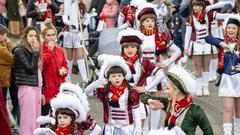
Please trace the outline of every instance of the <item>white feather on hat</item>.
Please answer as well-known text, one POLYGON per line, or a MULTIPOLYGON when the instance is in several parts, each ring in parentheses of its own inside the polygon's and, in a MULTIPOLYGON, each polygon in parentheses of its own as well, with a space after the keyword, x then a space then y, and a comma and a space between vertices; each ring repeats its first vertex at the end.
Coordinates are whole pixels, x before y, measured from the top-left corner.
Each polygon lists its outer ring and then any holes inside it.
POLYGON ((54 115, 55 115, 55 114, 57 110, 57 109, 62 108, 67 108, 73 111, 76 117, 76 121, 78 122, 82 122, 82 121, 86 120, 87 116, 87 112, 77 96, 72 94, 64 93, 59 93, 56 98, 53 98, 50 103, 51 105, 52 110, 54 115))
POLYGON ((167 76, 169 76, 168 74, 175 74, 173 75, 177 78, 176 79, 180 80, 182 85, 184 85, 184 88, 185 86, 187 92, 191 94, 193 96, 195 96, 197 89, 197 83, 193 75, 181 66, 179 65, 175 65, 171 66, 168 70, 167 73, 167 76))
POLYGON ((37 119, 37 123, 39 123, 41 125, 50 124, 54 125, 55 123, 55 119, 49 116, 39 116, 37 119))
POLYGON ((147 3, 147 1, 145 0, 133 0, 130 2, 130 6, 138 7, 139 6, 147 3))
MULTIPOLYGON (((121 41, 123 37, 132 36, 136 36, 139 40, 143 41, 144 35, 138 30, 136 30, 132 28, 126 28, 128 29, 121 30, 119 33, 118 38, 117 36, 117 40, 120 44, 120 40, 121 41)), ((132 42, 134 42, 133 40, 132 42)))
POLYGON ((76 95, 79 99, 81 103, 84 108, 84 109, 86 112, 87 114, 90 109, 89 106, 89 101, 88 103, 87 97, 83 92, 83 90, 78 86, 74 84, 67 82, 63 83, 60 85, 60 93, 71 92, 71 93, 76 95))
POLYGON ((125 61, 121 56, 113 55, 108 55, 104 54, 103 57, 101 54, 98 58, 98 60, 103 61, 103 63, 101 67, 99 75, 99 79, 109 79, 105 77, 107 77, 107 72, 109 68, 114 66, 118 66, 122 67, 125 72, 125 76, 126 80, 131 80, 132 75, 128 65, 127 65, 125 61))

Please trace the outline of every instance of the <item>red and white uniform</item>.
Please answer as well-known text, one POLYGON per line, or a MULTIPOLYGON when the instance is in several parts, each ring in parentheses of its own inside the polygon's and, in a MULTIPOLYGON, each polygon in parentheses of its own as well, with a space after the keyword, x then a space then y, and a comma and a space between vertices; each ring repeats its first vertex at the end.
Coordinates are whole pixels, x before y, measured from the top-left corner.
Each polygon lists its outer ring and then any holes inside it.
POLYGON ((210 34, 215 34, 215 30, 213 26, 213 29, 210 27, 214 24, 212 23, 217 23, 217 20, 222 20, 228 16, 230 14, 224 14, 218 13, 215 11, 212 12, 207 12, 209 13, 205 14, 204 18, 206 21, 206 23, 202 24, 199 22, 197 18, 193 15, 191 15, 188 19, 186 26, 185 42, 185 46, 184 48, 189 50, 193 55, 207 55, 212 53, 212 51, 214 51, 215 54, 217 49, 213 50, 212 49, 211 45, 205 42, 205 37, 210 34), (213 30, 214 33, 211 33, 211 30, 213 30))
MULTIPOLYGON (((152 62, 156 63, 156 62, 160 61, 160 59, 159 57, 155 55, 156 49, 156 45, 159 44, 157 43, 162 41, 155 40, 156 36, 153 32, 152 34, 144 34, 144 38, 142 46, 143 58, 149 58, 152 62)), ((165 45, 169 52, 170 51, 172 53, 171 57, 170 57, 163 61, 160 62, 162 62, 167 66, 168 66, 173 63, 174 63, 174 61, 178 58, 181 53, 180 49, 174 44, 173 43, 169 43, 168 45, 165 45)), ((160 58, 161 56, 163 54, 160 54, 160 58)), ((165 42, 167 41, 163 41, 161 42, 165 42)), ((168 43, 164 43, 166 44, 168 43)))
MULTIPOLYGON (((155 66, 155 64, 148 59, 146 58, 142 58, 144 59, 138 59, 134 64, 134 66, 135 74, 132 73, 133 77, 133 82, 129 83, 133 86, 144 86, 147 92, 155 92, 162 89, 162 85, 165 85, 166 81, 166 76, 165 78, 164 70, 159 68, 155 66)), ((141 119, 146 119, 147 115, 148 115, 149 111, 148 107, 140 102, 140 115, 141 119)))
POLYGON ((97 98, 99 98, 103 104, 103 122, 105 123, 103 133, 103 135, 125 135, 134 134, 135 124, 134 126, 136 118, 137 119, 141 120, 139 118, 139 113, 138 109, 139 105, 139 96, 138 92, 134 89, 130 90, 126 87, 123 93, 119 98, 118 102, 120 106, 119 108, 116 108, 109 105, 109 99, 112 95, 111 91, 107 96, 106 93, 106 88, 102 84, 101 80, 97 80, 88 86, 85 90, 85 94, 88 95, 94 90, 96 90, 96 94, 97 98))

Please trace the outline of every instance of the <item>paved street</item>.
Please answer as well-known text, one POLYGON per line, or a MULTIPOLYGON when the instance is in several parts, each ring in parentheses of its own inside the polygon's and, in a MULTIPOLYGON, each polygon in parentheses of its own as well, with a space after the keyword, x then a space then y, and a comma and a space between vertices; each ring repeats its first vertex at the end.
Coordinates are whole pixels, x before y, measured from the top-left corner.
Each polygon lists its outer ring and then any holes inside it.
MULTIPOLYGON (((219 99, 217 95, 218 91, 218 88, 214 86, 214 83, 210 83, 210 89, 211 95, 208 97, 199 97, 194 98, 194 102, 201 105, 204 109, 212 125, 214 132, 215 135, 222 135, 222 114, 223 110, 220 98, 219 99)), ((102 120, 103 113, 102 112, 102 105, 100 101, 94 97, 89 97, 90 105, 91 111, 90 109, 90 114, 91 114, 93 118, 95 118, 98 123, 98 124, 103 125, 102 120)), ((202 133, 198 128, 197 135, 201 135, 202 133)), ((10 38, 15 42, 18 40, 15 38, 10 38)), ((188 67, 193 67, 191 61, 188 67)), ((163 122, 163 117, 162 120, 163 122)), ((162 114, 164 114, 163 112, 162 114)))

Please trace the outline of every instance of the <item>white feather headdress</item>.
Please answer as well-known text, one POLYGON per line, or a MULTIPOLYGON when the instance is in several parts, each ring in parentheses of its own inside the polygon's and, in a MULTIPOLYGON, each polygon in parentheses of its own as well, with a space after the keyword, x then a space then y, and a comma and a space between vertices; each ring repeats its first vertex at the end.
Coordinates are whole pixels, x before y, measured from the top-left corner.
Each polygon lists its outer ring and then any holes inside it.
POLYGON ((106 78, 107 76, 107 72, 109 68, 114 66, 118 66, 122 67, 125 72, 125 76, 126 80, 131 80, 132 75, 128 65, 127 65, 125 61, 121 56, 113 55, 107 55, 106 54, 98 56, 98 61, 102 63, 103 63, 101 67, 99 75, 99 79, 108 79, 106 78))
MULTIPOLYGON (((167 75, 170 80, 173 81, 174 84, 181 85, 180 88, 181 86, 184 90, 184 92, 190 93, 194 97, 197 90, 197 83, 193 75, 181 66, 179 65, 174 65, 170 67, 167 72, 167 75), (175 80, 171 80, 171 78, 173 79, 175 80)), ((177 86, 178 88, 180 87, 178 86, 177 86)))
POLYGON ((55 115, 56 110, 60 108, 67 108, 71 110, 75 113, 77 123, 78 122, 80 122, 86 120, 88 111, 90 110, 89 108, 89 104, 87 98, 87 96, 83 93, 81 88, 73 84, 69 83, 62 83, 60 87, 60 91, 56 98, 52 99, 50 103, 52 108, 53 114, 55 115))
POLYGON ((69 92, 76 95, 79 99, 81 103, 84 108, 84 109, 87 113, 90 109, 89 106, 89 101, 88 103, 87 97, 83 92, 83 90, 78 86, 74 84, 67 82, 63 83, 60 85, 60 93, 69 93, 69 92))

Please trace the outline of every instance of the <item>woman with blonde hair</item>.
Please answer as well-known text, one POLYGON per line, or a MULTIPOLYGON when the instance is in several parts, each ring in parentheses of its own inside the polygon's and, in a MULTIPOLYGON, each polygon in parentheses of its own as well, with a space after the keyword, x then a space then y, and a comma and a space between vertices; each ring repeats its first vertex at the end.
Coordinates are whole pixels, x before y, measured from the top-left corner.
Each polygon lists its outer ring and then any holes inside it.
POLYGON ((211 36, 206 37, 206 42, 220 47, 219 55, 218 70, 221 74, 221 78, 219 86, 219 97, 221 97, 223 104, 224 111, 223 112, 223 127, 224 135, 231 135, 232 133, 233 121, 234 118, 234 131, 236 135, 240 134, 240 92, 239 90, 240 86, 239 81, 240 83, 240 53, 239 55, 240 49, 240 23, 239 16, 237 17, 230 17, 227 21, 225 30, 224 39, 220 40, 211 36))
POLYGON ((193 98, 192 98, 196 93, 197 88, 196 90, 197 83, 194 77, 182 67, 178 65, 173 65, 175 66, 170 67, 166 74, 167 74, 167 82, 165 91, 164 91, 167 95, 167 97, 157 96, 152 96, 148 94, 142 95, 140 97, 141 101, 146 104, 149 104, 150 108, 154 110, 158 110, 161 109, 165 111, 166 115, 164 123, 164 127, 171 129, 177 126, 182 128, 183 131, 188 135, 194 135, 196 131, 197 126, 199 126, 202 131, 204 135, 213 135, 213 130, 207 116, 202 108, 198 105, 194 103, 193 102, 193 98))
POLYGON ((13 72, 14 76, 15 84, 18 88, 18 97, 20 109, 21 116, 20 119, 20 127, 19 131, 20 135, 32 135, 33 132, 35 128, 39 127, 39 126, 36 121, 37 117, 41 116, 41 94, 43 82, 42 73, 42 61, 41 56, 42 56, 40 44, 40 35, 38 31, 35 27, 31 26, 27 27, 26 27, 22 35, 20 40, 20 44, 16 46, 13 50, 14 57, 13 72))
POLYGON ((43 73, 45 78, 46 84, 45 88, 44 86, 43 96, 45 100, 44 100, 42 108, 42 115, 47 115, 51 109, 50 104, 50 100, 58 94, 61 83, 65 82, 65 78, 67 77, 68 70, 67 61, 63 51, 62 48, 58 47, 57 42, 56 44, 57 36, 57 31, 55 27, 53 25, 51 21, 45 21, 44 26, 42 32, 43 44, 42 42, 43 58, 43 73))

